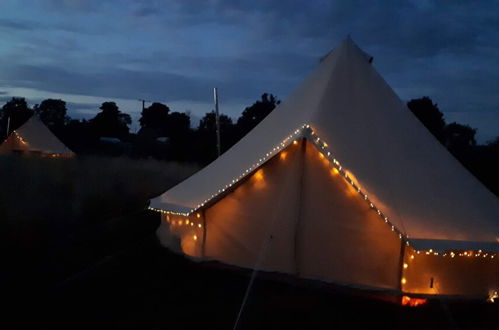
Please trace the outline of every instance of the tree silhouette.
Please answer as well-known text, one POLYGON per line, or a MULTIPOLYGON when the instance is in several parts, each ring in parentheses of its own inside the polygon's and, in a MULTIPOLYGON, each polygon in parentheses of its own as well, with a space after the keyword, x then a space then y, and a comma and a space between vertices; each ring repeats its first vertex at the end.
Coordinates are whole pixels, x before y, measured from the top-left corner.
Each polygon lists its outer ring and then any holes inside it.
POLYGON ((261 95, 261 100, 256 101, 254 104, 249 107, 245 108, 237 122, 237 128, 241 137, 245 135, 250 131, 268 115, 280 102, 274 95, 265 93, 261 95))
POLYGON ((445 135, 444 130, 445 126, 445 122, 443 118, 443 114, 438 108, 437 104, 432 101, 429 97, 422 97, 422 98, 410 100, 407 104, 408 107, 411 111, 426 127, 441 143, 445 143, 445 135))
MULTIPOLYGON (((200 121, 197 132, 197 141, 196 145, 198 149, 195 153, 200 157, 201 163, 207 163, 213 161, 217 156, 216 122, 216 115, 214 111, 206 113, 200 121)), ((238 136, 235 125, 233 123, 231 118, 224 114, 220 114, 219 117, 221 141, 221 152, 223 153, 231 147, 238 140, 238 136)))
POLYGON ((453 123, 446 125, 444 129, 445 137, 445 143, 446 147, 450 150, 457 150, 469 148, 476 145, 475 134, 476 136, 476 130, 467 125, 464 125, 453 122, 453 123))
POLYGON ((114 137, 122 139, 128 136, 129 132, 129 128, 128 125, 131 124, 131 119, 130 115, 121 112, 115 102, 103 102, 100 108, 102 111, 99 113, 92 119, 90 121, 94 134, 100 137, 114 137))
POLYGON ((169 137, 173 139, 177 139, 185 137, 190 131, 190 117, 188 114, 179 112, 173 112, 168 116, 166 132, 165 136, 169 137))
POLYGON ((155 136, 166 136, 166 132, 168 127, 168 116, 170 111, 169 107, 161 103, 154 102, 148 107, 144 108, 141 114, 139 121, 142 130, 138 132, 143 134, 155 136))
POLYGON ((35 105, 34 111, 40 118, 52 131, 56 133, 61 132, 64 126, 68 123, 70 119, 67 114, 66 102, 60 99, 44 99, 39 105, 35 105))
POLYGON ((29 108, 25 98, 12 97, 12 99, 2 106, 0 113, 0 129, 1 133, 0 140, 3 140, 7 134, 7 127, 8 119, 10 118, 9 133, 18 128, 28 120, 33 114, 33 110, 29 108))

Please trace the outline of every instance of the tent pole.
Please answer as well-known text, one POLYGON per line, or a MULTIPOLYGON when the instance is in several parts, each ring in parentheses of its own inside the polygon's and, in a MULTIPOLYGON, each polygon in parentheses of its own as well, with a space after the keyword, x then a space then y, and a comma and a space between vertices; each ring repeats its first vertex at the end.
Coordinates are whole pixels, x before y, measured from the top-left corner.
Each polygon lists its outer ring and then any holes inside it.
POLYGON ((403 294, 402 281, 404 269, 403 267, 405 254, 406 245, 406 241, 403 237, 401 240, 401 244, 399 260, 399 265, 398 282, 397 288, 401 295, 403 294))
POLYGON ((297 217, 295 222, 294 245, 294 249, 295 271, 296 275, 299 276, 299 266, 298 262, 299 246, 299 239, 298 235, 300 234, 299 226, 301 222, 302 214, 302 209, 303 189, 304 181, 305 163, 306 153, 307 141, 304 136, 301 140, 301 152, 302 156, 300 162, 300 174, 298 192, 298 201, 297 206, 298 204, 297 217))
POLYGON ((204 259, 205 255, 205 250, 206 240, 207 230, 206 221, 205 210, 203 209, 201 213, 203 225, 203 235, 202 248, 201 255, 204 259))

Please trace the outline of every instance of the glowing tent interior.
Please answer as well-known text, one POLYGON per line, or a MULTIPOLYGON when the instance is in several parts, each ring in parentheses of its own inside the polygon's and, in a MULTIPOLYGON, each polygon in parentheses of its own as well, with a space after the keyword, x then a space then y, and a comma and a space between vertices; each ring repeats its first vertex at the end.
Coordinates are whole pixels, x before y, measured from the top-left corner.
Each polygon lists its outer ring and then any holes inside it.
POLYGON ((171 237, 178 237, 183 253, 203 260, 214 259, 238 266, 292 274, 303 277, 363 288, 416 296, 439 295, 486 297, 499 289, 499 201, 453 158, 412 114, 372 66, 370 59, 349 37, 324 58, 318 67, 293 94, 238 143, 216 160, 186 180, 151 201, 150 208, 161 213, 162 221, 157 233, 161 242, 168 246, 171 237))
POLYGON ((29 120, 16 130, 14 130, 0 146, 0 154, 19 153, 29 155, 35 155, 45 157, 71 157, 75 154, 61 142, 44 124, 35 114, 29 120))

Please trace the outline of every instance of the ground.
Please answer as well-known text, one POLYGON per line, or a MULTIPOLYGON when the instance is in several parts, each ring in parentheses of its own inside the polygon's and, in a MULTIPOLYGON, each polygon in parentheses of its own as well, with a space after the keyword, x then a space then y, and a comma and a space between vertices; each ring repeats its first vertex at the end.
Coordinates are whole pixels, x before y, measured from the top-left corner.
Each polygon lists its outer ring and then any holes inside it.
MULTIPOLYGON (((82 169, 77 166, 68 171, 65 165, 52 172, 41 166, 25 168, 26 163, 14 161, 17 176, 26 185, 5 188, 0 200, 0 206, 10 218, 1 220, 5 224, 2 239, 0 279, 3 305, 1 322, 4 329, 233 329, 252 272, 212 262, 199 263, 174 253, 160 246, 154 233, 160 222, 158 214, 146 210, 144 201, 133 208, 126 208, 127 201, 118 199, 119 193, 111 198, 104 187, 117 185, 131 197, 133 191, 141 191, 142 199, 155 192, 147 192, 139 186, 148 186, 159 180, 154 189, 158 191, 175 183, 172 175, 161 176, 155 166, 133 163, 123 160, 108 169, 95 169, 97 180, 112 181, 101 185, 91 184, 101 197, 95 198, 91 187, 80 187, 75 195, 75 185, 66 179, 60 179, 60 172, 69 173, 93 172, 94 162, 82 169), (58 202, 51 213, 40 202, 32 201, 33 196, 58 202), (81 207, 74 201, 84 196, 89 206, 81 207), (40 184, 29 184, 37 175, 44 177, 40 184), (111 177, 112 173, 126 178, 125 182, 111 177), (107 209, 106 216, 99 217, 99 209, 107 209), (68 203, 78 205, 69 210, 63 207, 68 203), (106 206, 109 200, 114 201, 113 209, 106 206), (13 210, 13 205, 18 207, 24 203, 24 209, 13 210), (10 203, 14 192, 19 200, 10 203), (56 225, 50 225, 50 213, 56 225)), ((356 292, 340 289, 320 282, 296 281, 289 277, 270 276, 257 272, 256 280, 250 290, 237 329, 361 329, 370 328, 393 329, 493 329, 499 324, 499 305, 482 302, 434 301, 417 308, 408 308, 360 295, 356 292)), ((0 169, 4 182, 10 182, 8 169, 3 161, 0 169)), ((79 179, 78 183, 84 185, 87 180, 79 179)))

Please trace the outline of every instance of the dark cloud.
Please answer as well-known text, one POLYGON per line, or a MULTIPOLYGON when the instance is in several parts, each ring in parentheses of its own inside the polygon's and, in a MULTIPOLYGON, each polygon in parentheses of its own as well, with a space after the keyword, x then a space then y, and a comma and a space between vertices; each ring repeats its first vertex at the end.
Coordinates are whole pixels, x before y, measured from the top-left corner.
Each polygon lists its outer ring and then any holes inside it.
POLYGON ((0 79, 16 85, 57 92, 111 97, 201 101, 209 100, 212 86, 219 87, 227 98, 250 103, 263 92, 276 93, 283 98, 316 66, 317 60, 348 34, 363 48, 375 58, 375 66, 404 100, 428 95, 439 103, 441 110, 455 113, 498 112, 499 97, 495 88, 499 70, 499 21, 496 16, 499 6, 498 1, 459 2, 419 0, 405 1, 393 0, 370 2, 360 0, 342 1, 318 0, 310 2, 298 0, 265 1, 233 0, 186 0, 180 1, 146 0, 122 1, 119 5, 109 0, 41 0, 46 16, 54 19, 43 19, 43 13, 17 19, 0 17, 0 31, 16 31, 25 36, 24 43, 2 57, 0 68, 0 79))
POLYGON ((0 28, 12 30, 20 30, 29 31, 37 29, 40 25, 40 24, 32 22, 26 21, 22 21, 7 19, 0 18, 0 28))

